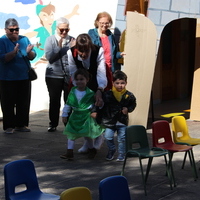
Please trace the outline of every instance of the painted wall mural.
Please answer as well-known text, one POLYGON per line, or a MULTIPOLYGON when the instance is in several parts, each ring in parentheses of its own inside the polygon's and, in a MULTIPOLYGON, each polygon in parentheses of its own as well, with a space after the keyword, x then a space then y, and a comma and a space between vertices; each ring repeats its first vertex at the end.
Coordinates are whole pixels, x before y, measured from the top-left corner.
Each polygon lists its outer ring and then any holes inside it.
MULTIPOLYGON (((26 36, 30 39, 31 43, 35 45, 35 49, 37 53, 37 58, 32 61, 32 65, 36 70, 38 74, 38 79, 33 82, 31 109, 33 111, 41 110, 48 108, 48 98, 47 91, 44 79, 45 79, 45 71, 47 62, 44 55, 44 45, 47 37, 51 35, 55 34, 56 27, 55 20, 60 17, 65 17, 69 19, 70 25, 70 30, 69 35, 76 37, 82 33, 87 33, 89 29, 94 28, 94 21, 96 16, 99 12, 106 11, 110 13, 112 17, 114 22, 116 17, 117 7, 118 0, 114 0, 110 1, 104 0, 99 1, 95 0, 51 0, 6 0, 4 4, 1 5, 0 10, 0 36, 4 35, 5 33, 4 27, 6 19, 11 18, 15 18, 19 22, 20 30, 20 34, 26 36), (37 98, 39 94, 40 98, 37 98)), ((113 24, 114 29, 115 24, 113 24)))

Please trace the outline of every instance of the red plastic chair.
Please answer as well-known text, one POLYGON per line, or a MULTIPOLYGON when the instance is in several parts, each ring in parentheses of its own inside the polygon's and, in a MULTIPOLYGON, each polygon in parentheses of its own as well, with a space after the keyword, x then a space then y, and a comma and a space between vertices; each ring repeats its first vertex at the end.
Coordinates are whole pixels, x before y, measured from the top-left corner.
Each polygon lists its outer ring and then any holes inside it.
MULTIPOLYGON (((153 136, 152 134, 153 142, 153 146, 165 149, 169 151, 170 160, 170 164, 171 163, 173 156, 174 153, 179 152, 184 152, 188 153, 190 161, 191 166, 193 170, 193 174, 195 182, 198 177, 196 169, 196 166, 193 153, 192 146, 185 145, 181 144, 175 144, 172 140, 171 132, 169 122, 165 120, 161 120, 153 122, 152 126, 153 136)), ((174 185, 175 187, 176 185, 173 170, 172 163, 171 165, 171 171, 173 179, 174 185)))

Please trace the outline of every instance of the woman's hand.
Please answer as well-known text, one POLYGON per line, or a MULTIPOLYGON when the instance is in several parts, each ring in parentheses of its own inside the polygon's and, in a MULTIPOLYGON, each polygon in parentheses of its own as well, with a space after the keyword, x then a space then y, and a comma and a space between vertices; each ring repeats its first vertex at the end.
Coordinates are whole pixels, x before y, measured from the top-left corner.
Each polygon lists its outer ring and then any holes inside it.
POLYGON ((26 51, 28 55, 30 53, 34 46, 34 45, 29 44, 27 47, 26 51))
POLYGON ((124 59, 124 56, 127 54, 125 52, 121 52, 120 56, 121 55, 124 59))
POLYGON ((95 101, 95 106, 100 107, 102 107, 104 105, 102 97, 102 92, 99 90, 98 89, 95 95, 96 103, 95 101))
POLYGON ((70 48, 74 46, 75 46, 76 42, 76 39, 72 38, 70 42, 70 48))
POLYGON ((96 119, 97 115, 97 112, 93 112, 93 114, 92 112, 90 116, 95 119, 96 119))
POLYGON ((59 38, 61 39, 58 41, 58 45, 61 49, 62 47, 63 38, 59 38))
POLYGON ((19 44, 17 43, 14 48, 14 53, 17 54, 19 50, 19 44))
POLYGON ((35 54, 34 51, 31 50, 33 49, 34 45, 29 44, 27 47, 26 51, 29 59, 32 60, 35 58, 35 54))

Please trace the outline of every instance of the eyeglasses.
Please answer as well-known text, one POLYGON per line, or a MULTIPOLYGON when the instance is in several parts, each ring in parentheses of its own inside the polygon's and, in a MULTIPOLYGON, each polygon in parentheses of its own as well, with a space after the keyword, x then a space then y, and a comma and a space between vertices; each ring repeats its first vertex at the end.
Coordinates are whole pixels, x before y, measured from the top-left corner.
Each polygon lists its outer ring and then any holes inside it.
POLYGON ((65 28, 67 29, 59 29, 59 30, 61 34, 65 31, 65 32, 69 32, 69 28, 65 28))
POLYGON ((100 25, 110 26, 110 23, 108 22, 100 22, 99 21, 100 25))
POLYGON ((14 31, 18 32, 19 30, 19 28, 9 28, 11 29, 7 28, 10 32, 14 32, 14 31))

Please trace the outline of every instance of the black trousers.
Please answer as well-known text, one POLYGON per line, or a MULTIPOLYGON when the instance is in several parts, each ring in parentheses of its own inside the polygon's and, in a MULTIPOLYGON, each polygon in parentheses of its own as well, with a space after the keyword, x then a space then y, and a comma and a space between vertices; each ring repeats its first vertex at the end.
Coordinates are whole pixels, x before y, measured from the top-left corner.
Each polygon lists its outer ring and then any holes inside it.
POLYGON ((29 112, 30 108, 31 90, 31 81, 27 80, 11 81, 7 81, 1 80, 0 83, 1 103, 1 107, 3 115, 3 129, 6 130, 7 128, 11 128, 27 126, 29 125, 29 112))
POLYGON ((52 78, 46 77, 46 83, 49 94, 49 121, 50 119, 49 125, 53 127, 57 127, 59 123, 60 111, 61 102, 62 90, 64 93, 63 95, 64 101, 65 104, 66 102, 69 91, 69 86, 68 84, 64 82, 64 79, 56 78, 52 78))

